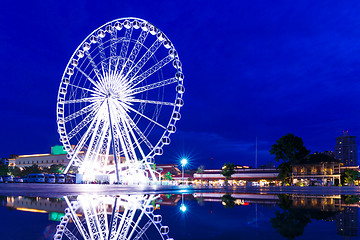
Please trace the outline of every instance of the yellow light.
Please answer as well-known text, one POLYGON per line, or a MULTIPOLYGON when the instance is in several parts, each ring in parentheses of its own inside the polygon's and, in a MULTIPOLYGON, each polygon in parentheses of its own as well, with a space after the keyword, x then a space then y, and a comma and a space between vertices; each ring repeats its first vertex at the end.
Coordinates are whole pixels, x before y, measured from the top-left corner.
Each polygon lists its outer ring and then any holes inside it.
POLYGON ((20 155, 19 158, 32 157, 48 156, 52 155, 50 154, 34 154, 32 155, 20 155))
POLYGON ((43 210, 34 209, 24 208, 16 208, 16 210, 30 212, 43 213, 47 213, 47 211, 43 210))

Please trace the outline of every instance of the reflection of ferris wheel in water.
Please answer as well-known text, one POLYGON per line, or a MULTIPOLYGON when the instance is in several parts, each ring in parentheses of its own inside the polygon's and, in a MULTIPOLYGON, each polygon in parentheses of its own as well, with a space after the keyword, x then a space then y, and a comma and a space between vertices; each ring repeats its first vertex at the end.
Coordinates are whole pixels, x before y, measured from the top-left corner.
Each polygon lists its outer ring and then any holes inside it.
POLYGON ((156 182, 156 172, 152 170, 155 155, 161 155, 163 151, 162 146, 170 144, 170 134, 176 131, 175 123, 180 119, 180 109, 183 105, 182 96, 184 92, 182 67, 176 50, 165 34, 147 21, 136 18, 123 18, 109 22, 95 30, 81 43, 72 56, 63 75, 58 94, 57 113, 58 131, 60 135, 60 139, 71 160, 64 173, 69 170, 71 165, 79 166, 79 172, 92 177, 96 174, 117 174, 117 180, 133 178, 138 180, 148 178, 156 182))
POLYGON ((169 227, 162 225, 162 216, 154 213, 154 206, 151 204, 159 197, 154 195, 122 195, 114 197, 108 196, 91 196, 81 195, 72 201, 67 197, 64 198, 68 206, 65 210, 65 216, 61 218, 61 221, 57 227, 54 239, 102 239, 145 240, 151 239, 174 240, 168 236, 169 227))

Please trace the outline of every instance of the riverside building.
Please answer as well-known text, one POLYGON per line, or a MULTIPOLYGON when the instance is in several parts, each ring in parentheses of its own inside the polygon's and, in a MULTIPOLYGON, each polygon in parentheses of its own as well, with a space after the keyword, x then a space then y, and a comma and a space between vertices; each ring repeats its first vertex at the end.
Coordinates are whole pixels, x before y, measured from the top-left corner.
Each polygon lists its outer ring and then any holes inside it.
POLYGON ((344 166, 354 166, 358 165, 357 155, 356 136, 349 136, 348 131, 344 131, 342 136, 340 136, 336 138, 335 152, 335 158, 339 160, 344 166))
POLYGON ((64 151, 62 146, 55 146, 51 147, 51 153, 41 154, 20 155, 13 159, 8 159, 15 164, 13 165, 16 166, 22 169, 25 167, 29 167, 35 164, 42 168, 47 167, 49 167, 54 164, 61 164, 65 166, 71 161, 67 158, 67 154, 66 151, 64 151))

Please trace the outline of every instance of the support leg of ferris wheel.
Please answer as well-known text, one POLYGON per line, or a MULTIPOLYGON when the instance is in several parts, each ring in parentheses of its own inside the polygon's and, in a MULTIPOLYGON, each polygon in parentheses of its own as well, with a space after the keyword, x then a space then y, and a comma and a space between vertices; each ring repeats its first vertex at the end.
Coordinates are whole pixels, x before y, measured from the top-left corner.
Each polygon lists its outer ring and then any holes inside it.
POLYGON ((108 99, 107 98, 107 103, 109 118, 111 130, 111 138, 113 147, 113 151, 115 164, 115 168, 117 169, 115 169, 117 180, 118 185, 120 182, 118 165, 117 154, 115 148, 116 150, 115 145, 115 138, 113 128, 111 117, 110 108, 108 99))

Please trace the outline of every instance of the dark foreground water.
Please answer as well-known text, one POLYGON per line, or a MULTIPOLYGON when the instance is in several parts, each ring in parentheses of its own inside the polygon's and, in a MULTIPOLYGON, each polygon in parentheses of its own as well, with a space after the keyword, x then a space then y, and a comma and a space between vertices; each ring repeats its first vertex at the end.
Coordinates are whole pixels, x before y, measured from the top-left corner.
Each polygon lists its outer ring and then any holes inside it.
POLYGON ((198 240, 205 239, 209 240, 222 239, 275 239, 360 239, 359 232, 359 195, 326 195, 268 194, 212 192, 195 192, 191 194, 133 194, 105 195, 87 194, 49 198, 14 196, 0 196, 0 239, 8 240, 27 239, 134 239, 173 239, 177 240, 194 239, 198 240))

